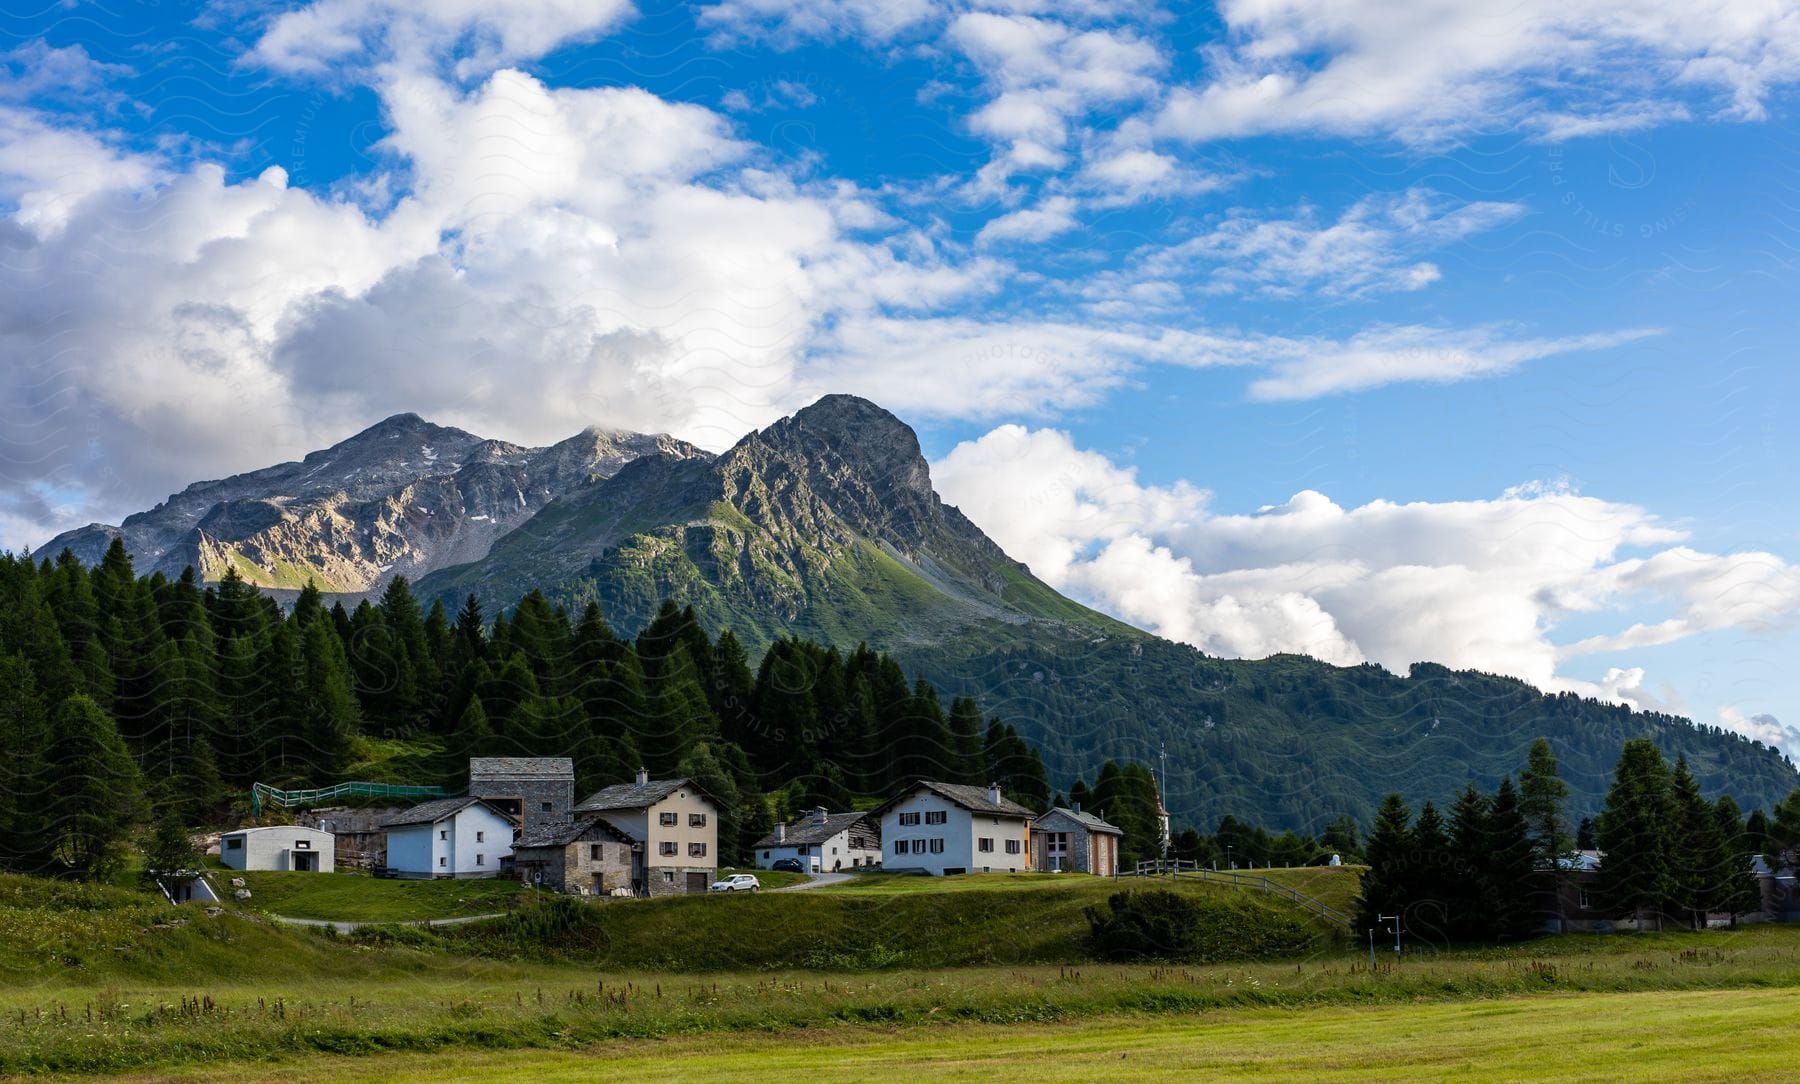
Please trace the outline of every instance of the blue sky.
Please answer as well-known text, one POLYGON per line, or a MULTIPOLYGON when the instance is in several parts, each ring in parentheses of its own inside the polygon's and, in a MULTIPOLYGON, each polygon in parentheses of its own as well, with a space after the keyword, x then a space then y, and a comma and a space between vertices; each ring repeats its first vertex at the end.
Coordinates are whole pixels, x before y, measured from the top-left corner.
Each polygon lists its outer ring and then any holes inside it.
POLYGON ((1495 17, 1443 3, 1228 2, 1200 10, 1131 3, 734 1, 652 9, 625 3, 169 3, 119 15, 77 3, 0 20, 0 276, 8 456, 0 473, 0 545, 27 546, 88 520, 112 522, 186 484, 298 455, 402 409, 507 439, 547 443, 590 423, 670 431, 716 448, 830 390, 868 394, 916 425, 945 495, 1054 585, 1112 613, 1222 655, 1294 650, 1394 667, 1426 657, 1687 714, 1799 750, 1800 680, 1790 674, 1800 593, 1792 313, 1800 15, 1791 4, 1522 3, 1495 17))

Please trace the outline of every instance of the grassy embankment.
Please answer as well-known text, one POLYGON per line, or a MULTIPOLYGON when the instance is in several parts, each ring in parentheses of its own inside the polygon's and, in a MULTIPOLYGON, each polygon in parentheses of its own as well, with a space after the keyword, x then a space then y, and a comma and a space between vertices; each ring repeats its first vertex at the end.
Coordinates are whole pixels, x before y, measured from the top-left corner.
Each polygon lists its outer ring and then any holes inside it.
MULTIPOLYGON (((1683 1021, 1710 1004, 1670 996, 1670 991, 1781 989, 1780 1006, 1800 984, 1800 930, 1762 927, 1730 932, 1551 939, 1507 949, 1437 954, 1374 971, 1330 936, 1295 954, 1176 966, 1029 963, 1080 948, 1062 932, 1072 892, 1105 895, 1114 885, 1001 879, 985 892, 973 877, 940 894, 869 881, 847 889, 583 906, 578 929, 542 925, 568 918, 562 908, 537 908, 479 931, 376 930, 354 938, 272 926, 249 915, 169 907, 137 893, 0 878, 0 1071, 109 1071, 231 1063, 241 1075, 265 1076, 286 1061, 315 1075, 508 1076, 534 1065, 563 1076, 596 1066, 591 1058, 543 1051, 600 1051, 627 1076, 747 1068, 760 1050, 767 1070, 810 1048, 839 1075, 896 1070, 915 1061, 936 1069, 999 1071, 1011 1062, 960 1061, 988 1043, 1037 1075, 1104 1076, 1114 1051, 1147 1059, 1131 1070, 1242 1065, 1302 1074, 1294 1065, 1353 1067, 1354 1037, 1368 1037, 1369 1079, 1394 1076, 1399 1053, 1439 1044, 1486 1059, 1488 1030, 1518 1019, 1514 1045, 1555 1033, 1559 1021, 1584 1021, 1595 1051, 1644 1035, 1643 1020, 1669 1018, 1642 1047, 1689 1071, 1757 1067, 1742 1038, 1712 1031, 1717 1056, 1692 1054, 1709 1033, 1683 1021), (730 972, 680 975, 655 962, 660 952, 684 967, 707 961, 714 950, 690 940, 686 928, 740 949, 730 972), (847 951, 874 938, 892 960, 847 951), (291 1061, 343 1054, 389 1054, 376 1060, 291 1061), (1566 994, 1626 994, 1636 998, 1569 1001, 1566 994), (999 955, 1009 958, 991 966, 939 966, 999 955), (642 1047, 643 1038, 672 1039, 670 1047, 642 1047), (883 928, 883 914, 911 918, 883 928), (813 942, 792 933, 815 927, 813 942)), ((1215 921, 1262 923, 1249 892, 1182 887, 1216 903, 1215 921)), ((1571 1065, 1569 1043, 1554 1041, 1546 1065, 1571 1065)), ((1745 993, 1745 1006, 1765 1006, 1765 994, 1745 993)), ((1764 1027, 1754 1009, 1743 1026, 1764 1027)))

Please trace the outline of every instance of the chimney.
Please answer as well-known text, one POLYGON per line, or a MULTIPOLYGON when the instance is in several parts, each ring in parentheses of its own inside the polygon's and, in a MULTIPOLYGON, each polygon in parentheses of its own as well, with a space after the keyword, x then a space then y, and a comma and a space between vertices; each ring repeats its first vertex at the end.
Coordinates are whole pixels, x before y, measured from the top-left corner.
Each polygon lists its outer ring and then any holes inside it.
POLYGON ((817 824, 825 824, 829 815, 827 809, 821 806, 815 808, 812 812, 812 821, 817 824))
POLYGON ((987 796, 990 803, 998 805, 1002 800, 1000 783, 996 782, 992 782, 988 786, 987 796))
POLYGON ((1081 813, 1081 804, 1078 802, 1073 802, 1071 811, 1078 815, 1081 813))
POLYGON ((636 771, 635 782, 638 784, 647 784, 650 780, 649 774, 646 768, 641 767, 636 771))
POLYGON ((785 823, 779 823, 775 826, 774 833, 775 843, 780 844, 785 842, 786 830, 785 823))

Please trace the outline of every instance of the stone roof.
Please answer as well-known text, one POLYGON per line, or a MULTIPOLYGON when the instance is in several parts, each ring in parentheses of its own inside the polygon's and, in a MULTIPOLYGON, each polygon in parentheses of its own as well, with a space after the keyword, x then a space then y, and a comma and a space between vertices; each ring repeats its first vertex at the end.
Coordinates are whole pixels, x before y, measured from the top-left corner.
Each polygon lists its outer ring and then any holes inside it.
POLYGON ((498 776, 531 776, 556 778, 573 777, 574 772, 572 758, 528 757, 476 757, 469 760, 470 778, 498 776))
POLYGON ((479 797, 466 796, 461 797, 437 799, 418 804, 400 813, 384 819, 381 823, 383 827, 395 827, 434 823, 450 816, 473 804, 483 804, 500 816, 506 817, 505 813, 479 797))
POLYGON ((1056 807, 1038 818, 1038 823, 1057 815, 1074 820, 1087 830, 1122 835, 1124 830, 1092 814, 1081 812, 1065 807, 1056 807))
POLYGON ((544 847, 557 847, 580 841, 591 832, 596 830, 600 836, 617 842, 636 845, 640 842, 596 814, 569 821, 551 823, 528 830, 513 843, 513 849, 544 847))
POLYGON ((1002 796, 998 803, 990 801, 987 787, 953 784, 924 780, 920 780, 905 789, 874 812, 879 814, 920 789, 927 789, 963 808, 975 813, 1032 819, 1036 816, 1035 812, 1002 796))
POLYGON ((576 812, 645 808, 661 800, 682 787, 689 786, 689 779, 680 778, 640 783, 618 784, 602 788, 576 805, 576 812))
POLYGON ((822 822, 809 816, 787 824, 784 839, 777 839, 774 832, 764 836, 753 845, 755 849, 782 847, 818 845, 845 831, 854 827, 860 822, 868 821, 870 836, 878 836, 879 828, 869 813, 863 812, 828 814, 822 822))

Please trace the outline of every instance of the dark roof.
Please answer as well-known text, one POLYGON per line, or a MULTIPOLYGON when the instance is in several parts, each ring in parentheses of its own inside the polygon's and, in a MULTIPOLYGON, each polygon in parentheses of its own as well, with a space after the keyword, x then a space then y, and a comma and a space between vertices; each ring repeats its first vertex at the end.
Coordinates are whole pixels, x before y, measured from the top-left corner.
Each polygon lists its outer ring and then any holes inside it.
POLYGON ((573 761, 568 758, 505 757, 470 757, 469 768, 471 777, 480 776, 535 776, 560 778, 573 776, 573 761))
MULTIPOLYGON (((808 846, 820 844, 864 821, 871 821, 871 814, 864 812, 828 814, 823 822, 814 820, 810 815, 798 821, 787 824, 785 838, 778 840, 773 832, 754 843, 754 848, 766 848, 796 846, 808 846)), ((871 822, 869 831, 873 834, 878 834, 879 826, 871 822)))
POLYGON ((1073 820, 1089 830, 1122 835, 1124 830, 1086 812, 1080 812, 1064 807, 1055 807, 1037 819, 1041 821, 1058 814, 1073 820))
POLYGON ((873 812, 877 814, 884 813, 888 808, 921 789, 930 790, 955 804, 976 813, 1028 818, 1035 818, 1035 812, 1002 796, 998 803, 990 801, 987 787, 953 784, 924 780, 920 780, 906 787, 873 812))
POLYGON ((621 843, 634 844, 640 842, 597 815, 591 815, 573 820, 540 825, 527 831, 513 843, 513 849, 563 846, 580 840, 592 830, 597 830, 600 835, 621 843))
POLYGON ((450 816, 473 804, 483 804, 502 817, 507 817, 504 811, 478 797, 467 796, 462 797, 438 799, 418 804, 400 813, 384 819, 380 824, 384 827, 394 827, 434 823, 450 816))
POLYGON ((576 811, 591 811, 645 808, 661 800, 682 787, 689 786, 689 780, 681 778, 640 783, 617 784, 603 788, 577 804, 576 811))

